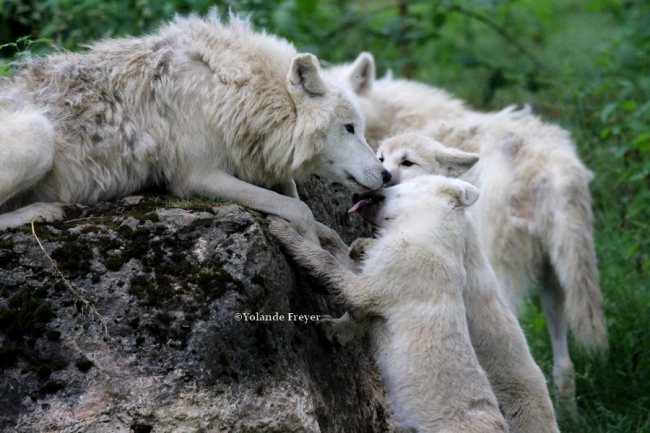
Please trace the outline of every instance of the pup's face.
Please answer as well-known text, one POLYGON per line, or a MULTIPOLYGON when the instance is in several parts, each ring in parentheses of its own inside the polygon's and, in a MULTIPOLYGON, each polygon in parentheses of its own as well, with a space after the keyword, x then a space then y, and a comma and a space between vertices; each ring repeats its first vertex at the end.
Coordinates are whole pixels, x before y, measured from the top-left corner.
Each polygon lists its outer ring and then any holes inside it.
POLYGON ((466 182, 448 177, 428 175, 414 178, 395 186, 360 195, 355 195, 354 199, 356 203, 348 212, 358 212, 365 221, 379 228, 387 228, 399 226, 405 224, 422 225, 429 221, 436 221, 442 212, 446 212, 455 208, 469 206, 477 200, 479 195, 478 189, 466 182))
POLYGON ((446 147, 440 143, 424 135, 417 133, 403 133, 384 140, 380 145, 377 152, 377 156, 387 170, 391 172, 392 178, 388 185, 395 185, 406 180, 425 175, 440 175, 450 177, 458 177, 472 167, 479 159, 478 155, 462 151, 454 148, 446 147))

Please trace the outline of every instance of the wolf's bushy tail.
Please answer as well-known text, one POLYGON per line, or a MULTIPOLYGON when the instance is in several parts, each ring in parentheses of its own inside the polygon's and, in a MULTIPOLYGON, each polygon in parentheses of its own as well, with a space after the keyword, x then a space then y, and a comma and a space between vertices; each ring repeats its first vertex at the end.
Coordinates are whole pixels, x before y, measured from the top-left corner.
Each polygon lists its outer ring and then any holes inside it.
POLYGON ((565 294, 565 310, 576 341, 592 352, 604 351, 607 347, 607 330, 601 304, 602 300, 598 280, 598 273, 593 236, 593 219, 590 196, 588 187, 589 173, 580 163, 574 166, 564 166, 562 172, 543 175, 542 188, 533 188, 536 195, 536 206, 535 217, 540 237, 550 259, 551 265, 565 294))

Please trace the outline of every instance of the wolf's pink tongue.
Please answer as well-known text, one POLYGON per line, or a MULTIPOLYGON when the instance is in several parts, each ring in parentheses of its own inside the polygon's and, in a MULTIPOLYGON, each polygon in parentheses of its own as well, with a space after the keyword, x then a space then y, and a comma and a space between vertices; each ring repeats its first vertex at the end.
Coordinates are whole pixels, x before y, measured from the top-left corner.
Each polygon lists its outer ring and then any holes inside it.
POLYGON ((365 205, 372 203, 372 200, 370 199, 363 199, 356 203, 352 208, 348 210, 348 213, 352 213, 356 212, 359 208, 365 205))

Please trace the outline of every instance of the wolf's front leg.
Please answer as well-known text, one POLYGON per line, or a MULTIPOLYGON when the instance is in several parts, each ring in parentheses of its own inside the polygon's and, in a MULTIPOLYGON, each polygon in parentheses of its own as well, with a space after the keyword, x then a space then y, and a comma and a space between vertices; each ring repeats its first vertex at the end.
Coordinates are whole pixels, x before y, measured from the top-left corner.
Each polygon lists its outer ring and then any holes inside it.
POLYGON ((319 222, 316 222, 316 228, 320 243, 323 249, 324 249, 335 257, 337 261, 351 271, 359 274, 359 267, 356 261, 352 260, 349 255, 349 247, 345 244, 336 231, 319 222))
POLYGON ((327 338, 330 343, 334 345, 344 346, 366 333, 370 325, 370 320, 366 318, 360 318, 352 317, 348 311, 344 315, 337 319, 324 314, 318 322, 318 326, 323 335, 327 338))
MULTIPOLYGON (((299 233, 315 245, 320 245, 316 229, 316 224, 312 212, 304 202, 243 181, 225 172, 214 172, 207 175, 202 173, 183 180, 180 185, 171 185, 174 193, 181 196, 195 195, 214 196, 245 206, 257 211, 271 215, 276 215, 289 221, 299 233)), ((292 192, 290 187, 287 183, 287 191, 292 192)))
POLYGON ((350 246, 348 254, 349 258, 356 262, 358 262, 366 253, 377 241, 376 239, 372 238, 358 238, 350 246))
POLYGON ((355 274, 343 266, 328 252, 309 242, 303 237, 286 221, 280 218, 270 216, 268 219, 271 223, 271 231, 296 259, 300 265, 304 267, 313 275, 338 292, 342 297, 344 302, 356 311, 357 310, 363 315, 375 315, 379 313, 378 308, 379 300, 365 283, 361 275, 355 274))
POLYGON ((280 184, 279 184, 272 188, 272 190, 282 195, 293 198, 300 200, 295 181, 292 179, 288 181, 280 184))

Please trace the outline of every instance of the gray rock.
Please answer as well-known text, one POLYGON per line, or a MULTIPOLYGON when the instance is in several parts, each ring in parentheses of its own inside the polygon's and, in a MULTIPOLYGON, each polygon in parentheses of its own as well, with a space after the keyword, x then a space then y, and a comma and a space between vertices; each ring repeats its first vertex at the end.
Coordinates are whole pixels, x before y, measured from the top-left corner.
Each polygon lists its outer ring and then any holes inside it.
MULTIPOLYGON (((0 234, 0 370, 0 430, 20 432, 202 432, 376 432, 395 431, 373 361, 367 339, 345 348, 332 348, 318 333, 314 323, 289 320, 289 313, 306 315, 341 314, 341 306, 333 304, 325 289, 306 277, 298 267, 284 256, 262 216, 236 205, 207 200, 185 200, 181 209, 172 206, 179 200, 152 193, 115 202, 92 205, 92 217, 77 221, 36 225, 37 236, 79 296, 92 304, 87 306, 67 287, 34 239, 29 226, 0 234), (283 316, 283 320, 252 320, 254 313, 283 316)), ((313 178, 298 186, 302 197, 309 204, 318 220, 335 228, 347 242, 370 232, 356 216, 346 216, 350 201, 348 191, 313 178)))

